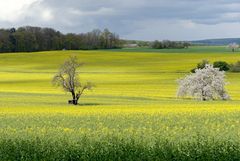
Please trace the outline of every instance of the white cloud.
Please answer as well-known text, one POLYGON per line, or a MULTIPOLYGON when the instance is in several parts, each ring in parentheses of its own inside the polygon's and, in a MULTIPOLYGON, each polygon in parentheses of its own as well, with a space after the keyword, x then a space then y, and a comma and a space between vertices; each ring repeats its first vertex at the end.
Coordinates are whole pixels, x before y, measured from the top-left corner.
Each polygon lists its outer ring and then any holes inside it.
POLYGON ((240 3, 228 3, 230 4, 226 4, 222 6, 224 7, 231 10, 239 10, 240 6, 240 3))
POLYGON ((44 21, 49 21, 53 20, 54 16, 51 10, 47 9, 45 9, 44 11, 43 9, 41 16, 44 21))
POLYGON ((240 12, 230 12, 222 14, 222 16, 221 17, 226 20, 234 20, 238 21, 240 18, 240 12))
POLYGON ((0 0, 0 27, 16 27, 29 25, 54 28, 63 32, 75 32, 77 33, 90 31, 95 28, 108 28, 113 31, 120 34, 120 36, 130 39, 143 39, 150 40, 159 39, 184 40, 224 37, 240 37, 240 14, 239 10, 240 4, 237 0, 202 0, 200 1, 192 0, 109 0, 0 0))
POLYGON ((103 15, 107 16, 112 15, 116 13, 114 9, 110 8, 102 7, 97 10, 91 11, 82 11, 78 9, 72 9, 74 8, 69 9, 69 13, 74 14, 80 16, 105 16, 103 15))
POLYGON ((26 9, 32 4, 38 1, 42 1, 40 0, 0 0, 0 7, 1 5, 0 14, 0 21, 6 21, 11 22, 20 21, 20 20, 26 9))
POLYGON ((179 22, 180 26, 182 26, 184 28, 188 29, 195 28, 197 24, 195 23, 191 20, 180 20, 179 22))

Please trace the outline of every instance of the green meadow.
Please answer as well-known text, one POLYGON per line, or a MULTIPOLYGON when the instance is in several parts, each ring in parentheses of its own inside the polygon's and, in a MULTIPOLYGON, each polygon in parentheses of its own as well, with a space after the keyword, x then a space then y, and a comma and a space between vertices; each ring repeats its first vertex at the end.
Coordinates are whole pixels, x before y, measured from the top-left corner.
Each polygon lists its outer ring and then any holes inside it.
POLYGON ((230 63, 234 63, 240 59, 240 52, 231 53, 226 47, 195 47, 187 49, 166 49, 162 50, 142 49, 103 50, 81 51, 52 51, 29 53, 12 53, 0 54, 0 160, 137 160, 240 160, 240 73, 226 73, 227 89, 231 97, 230 101, 212 101, 204 102, 188 99, 181 99, 176 97, 177 87, 177 79, 181 78, 188 74, 201 60, 206 59, 212 62, 221 60, 230 63), (51 80, 61 64, 71 55, 77 56, 81 62, 85 63, 80 72, 80 79, 91 82, 96 85, 92 91, 88 91, 81 97, 79 106, 68 105, 67 101, 71 99, 71 95, 52 85, 51 80))

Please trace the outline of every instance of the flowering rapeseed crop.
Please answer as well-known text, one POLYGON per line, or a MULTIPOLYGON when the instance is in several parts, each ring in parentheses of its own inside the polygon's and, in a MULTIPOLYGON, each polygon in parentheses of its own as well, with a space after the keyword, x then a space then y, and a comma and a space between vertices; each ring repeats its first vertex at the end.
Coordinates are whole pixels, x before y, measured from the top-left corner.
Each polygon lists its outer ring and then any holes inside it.
POLYGON ((234 62, 240 58, 239 54, 223 54, 169 53, 147 53, 96 51, 63 51, 59 52, 51 52, 6 54, 0 55, 0 160, 238 160, 240 156, 240 105, 240 78, 238 73, 227 73, 227 89, 233 100, 227 101, 217 101, 203 102, 187 99, 181 100, 176 98, 177 85, 176 80, 184 76, 202 59, 207 59, 211 61, 218 59, 230 62, 234 62), (87 80, 91 80, 97 86, 92 92, 88 92, 82 99, 78 107, 67 105, 67 101, 70 96, 51 86, 51 79, 61 63, 74 52, 86 65, 82 70, 82 77, 87 80))

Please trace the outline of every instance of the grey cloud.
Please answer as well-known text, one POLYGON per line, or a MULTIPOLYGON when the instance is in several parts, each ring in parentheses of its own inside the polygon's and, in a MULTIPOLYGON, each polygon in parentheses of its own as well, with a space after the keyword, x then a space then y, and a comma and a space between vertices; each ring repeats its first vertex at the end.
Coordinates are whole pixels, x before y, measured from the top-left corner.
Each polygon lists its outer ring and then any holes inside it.
POLYGON ((239 0, 202 0, 200 1, 192 0, 114 0, 37 0, 26 8, 24 10, 18 21, 12 22, 4 21, 0 19, 0 25, 6 27, 27 25, 46 26, 55 28, 63 32, 86 32, 95 28, 99 28, 102 29, 106 27, 113 31, 118 33, 125 38, 132 39, 146 39, 150 40, 157 39, 194 39, 212 36, 213 37, 230 36, 235 36, 238 32, 234 32, 224 35, 220 32, 224 26, 232 29, 231 25, 238 25, 240 18, 240 14, 239 10, 240 4, 239 0), (197 31, 198 29, 202 32, 187 35, 190 31, 193 32, 197 31), (178 33, 180 27, 182 34, 178 33), (210 30, 206 30, 208 26, 210 30), (219 32, 213 34, 214 31, 219 32))

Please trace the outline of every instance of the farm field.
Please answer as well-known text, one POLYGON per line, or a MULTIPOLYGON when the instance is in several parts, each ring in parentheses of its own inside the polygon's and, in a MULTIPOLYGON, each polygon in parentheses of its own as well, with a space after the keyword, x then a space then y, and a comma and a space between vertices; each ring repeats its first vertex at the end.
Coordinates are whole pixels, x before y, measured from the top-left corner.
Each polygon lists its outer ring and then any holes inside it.
POLYGON ((216 101, 202 102, 195 100, 176 98, 177 84, 176 80, 184 76, 202 60, 206 59, 211 62, 220 60, 233 63, 240 59, 240 52, 228 52, 225 47, 193 47, 189 49, 169 50, 126 49, 120 50, 74 51, 53 51, 30 53, 18 53, 0 54, 0 160, 239 160, 240 156, 240 73, 227 73, 227 89, 231 97, 231 101, 216 101), (76 106, 67 105, 67 101, 72 96, 51 85, 51 79, 57 71, 60 64, 71 55, 76 55, 85 65, 81 71, 81 79, 93 82, 96 86, 92 91, 88 91, 80 100, 80 105, 76 106))

